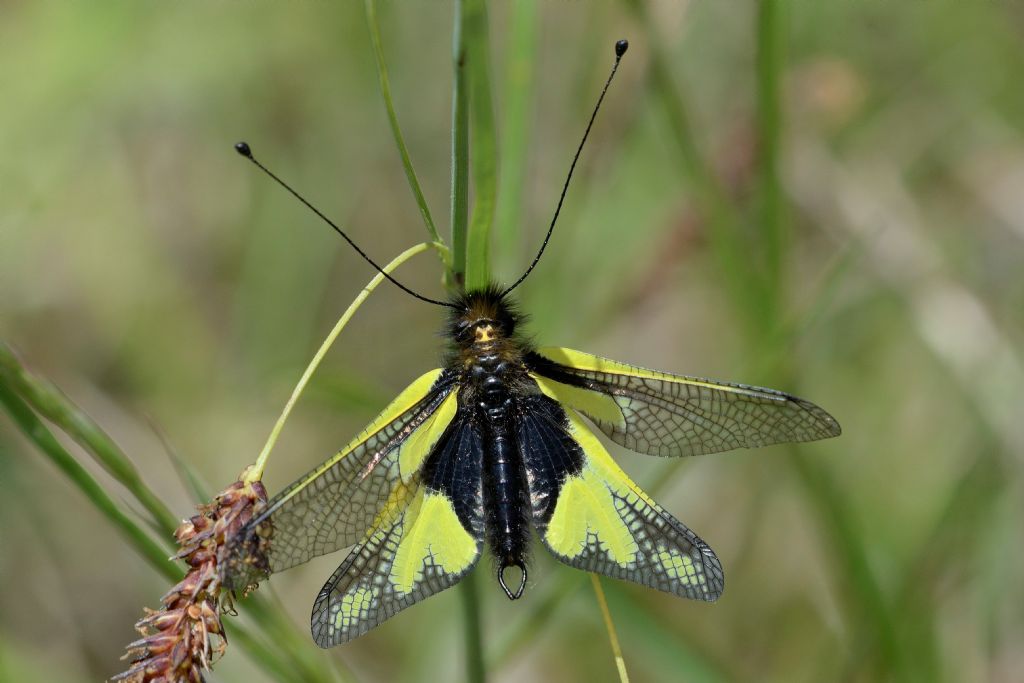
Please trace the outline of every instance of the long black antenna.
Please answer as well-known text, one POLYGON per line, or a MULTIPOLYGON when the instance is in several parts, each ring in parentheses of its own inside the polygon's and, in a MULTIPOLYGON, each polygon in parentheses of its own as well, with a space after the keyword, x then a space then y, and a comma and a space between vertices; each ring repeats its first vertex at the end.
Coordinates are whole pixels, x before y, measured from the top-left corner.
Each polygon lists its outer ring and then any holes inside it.
POLYGON ((452 308, 457 308, 453 303, 437 300, 418 294, 396 280, 386 272, 373 260, 335 223, 314 206, 288 184, 267 168, 253 156, 251 148, 247 142, 237 142, 234 147, 239 154, 249 160, 329 225, 354 248, 356 252, 387 279, 402 290, 420 300, 436 305, 452 308))
POLYGON ((615 47, 615 61, 611 71, 598 99, 581 141, 576 151, 567 176, 549 228, 541 246, 532 263, 519 279, 501 293, 502 298, 520 285, 527 277, 538 263, 547 246, 558 218, 575 168, 584 145, 588 137, 606 93, 616 73, 622 57, 626 52, 629 46, 627 40, 623 39, 616 42, 615 47))

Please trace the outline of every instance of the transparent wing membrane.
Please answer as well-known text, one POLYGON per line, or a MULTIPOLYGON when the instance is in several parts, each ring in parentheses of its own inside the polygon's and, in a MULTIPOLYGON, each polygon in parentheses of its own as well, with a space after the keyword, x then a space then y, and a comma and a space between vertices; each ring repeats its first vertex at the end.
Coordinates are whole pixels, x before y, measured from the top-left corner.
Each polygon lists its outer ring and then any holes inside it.
POLYGON ((615 442, 637 452, 661 456, 689 456, 782 443, 811 441, 838 436, 841 430, 836 420, 821 408, 800 398, 771 389, 668 374, 631 366, 573 350, 552 347, 540 349, 527 357, 527 365, 545 393, 585 414, 615 442))

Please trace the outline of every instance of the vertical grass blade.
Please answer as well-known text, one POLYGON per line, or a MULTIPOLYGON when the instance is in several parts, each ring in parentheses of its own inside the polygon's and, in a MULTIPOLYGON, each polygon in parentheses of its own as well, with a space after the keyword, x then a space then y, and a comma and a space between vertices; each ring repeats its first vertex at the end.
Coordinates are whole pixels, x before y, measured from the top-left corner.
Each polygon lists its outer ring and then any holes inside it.
POLYGON ((470 174, 472 179, 474 199, 467 232, 466 245, 466 289, 482 289, 490 280, 489 245, 496 205, 498 154, 494 112, 491 94, 488 17, 484 0, 465 0, 463 22, 468 87, 470 155, 470 174))
POLYGON ((400 127, 393 101, 377 15, 375 0, 365 0, 365 9, 378 75, 379 84, 393 136, 399 151, 406 175, 431 241, 439 243, 444 243, 439 235, 416 174, 400 127))
POLYGON ((452 263, 452 284, 461 289, 465 286, 466 272, 466 252, 468 219, 469 175, 469 122, 466 60, 467 50, 464 39, 464 0, 455 0, 453 28, 453 79, 451 145, 451 178, 450 207, 452 263))
MULTIPOLYGON (((760 245, 761 258, 752 258, 749 270, 758 272, 759 306, 746 309, 749 324, 757 329, 775 330, 786 317, 782 277, 786 244, 784 237, 784 203, 779 178, 779 158, 783 129, 780 93, 784 43, 783 0, 759 0, 756 21, 756 62, 758 155, 756 172, 758 181, 757 232, 755 243, 760 245)), ((833 549, 843 576, 850 614, 870 624, 867 629, 877 634, 885 671, 893 671, 903 678, 910 675, 909 661, 899 643, 891 608, 870 563, 866 546, 851 511, 852 507, 840 485, 825 466, 795 448, 790 462, 803 488, 804 497, 815 509, 833 549)), ((786 342, 781 335, 768 334, 777 349, 750 346, 750 355, 766 357, 779 354, 786 342)), ((785 367, 776 371, 769 381, 784 386, 797 385, 785 367)))
MULTIPOLYGON (((468 35, 471 27, 467 14, 479 11, 478 6, 466 7, 475 0, 455 0, 453 24, 453 53, 454 69, 452 121, 451 215, 453 280, 456 287, 463 288, 468 284, 468 245, 469 141, 469 69, 467 65, 471 52, 470 44, 476 39, 468 35)), ((463 603, 467 679, 472 683, 486 683, 486 671, 484 663, 479 597, 473 572, 461 581, 458 589, 463 603)), ((487 257, 486 247, 477 257, 487 257)))

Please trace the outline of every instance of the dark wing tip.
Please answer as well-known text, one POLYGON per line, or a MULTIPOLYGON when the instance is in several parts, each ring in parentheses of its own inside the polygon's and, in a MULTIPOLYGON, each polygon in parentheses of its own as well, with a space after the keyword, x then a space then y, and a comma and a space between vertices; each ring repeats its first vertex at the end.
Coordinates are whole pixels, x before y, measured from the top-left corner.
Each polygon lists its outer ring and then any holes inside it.
POLYGON ((817 440, 837 437, 842 434, 842 428, 836 419, 829 413, 819 406, 809 401, 795 397, 791 397, 800 407, 813 421, 816 432, 809 440, 817 440))

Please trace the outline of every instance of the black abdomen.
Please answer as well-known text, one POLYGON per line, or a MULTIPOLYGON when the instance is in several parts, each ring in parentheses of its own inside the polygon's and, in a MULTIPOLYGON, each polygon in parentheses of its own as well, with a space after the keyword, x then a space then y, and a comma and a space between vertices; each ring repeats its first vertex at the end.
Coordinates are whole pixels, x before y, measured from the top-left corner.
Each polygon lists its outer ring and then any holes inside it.
POLYGON ((484 438, 483 489, 488 544, 498 563, 498 580, 510 599, 521 597, 526 581, 526 561, 530 542, 529 497, 525 468, 516 439, 516 431, 512 425, 516 410, 515 398, 508 386, 508 365, 496 355, 484 354, 473 369, 477 399, 476 407, 484 438), (505 582, 505 569, 517 566, 522 573, 517 588, 510 588, 505 582))

